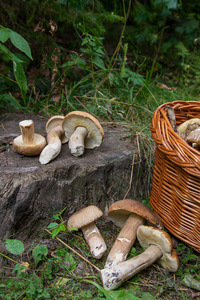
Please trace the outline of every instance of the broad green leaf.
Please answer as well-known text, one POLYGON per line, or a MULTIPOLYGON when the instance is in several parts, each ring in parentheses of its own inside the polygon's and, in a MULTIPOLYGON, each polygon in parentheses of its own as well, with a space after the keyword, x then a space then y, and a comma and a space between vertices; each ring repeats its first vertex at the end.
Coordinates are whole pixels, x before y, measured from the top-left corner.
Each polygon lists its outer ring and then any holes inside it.
POLYGON ((6 248, 11 254, 18 255, 23 253, 24 249, 24 245, 20 240, 14 239, 6 239, 6 248))
POLYGON ((17 99, 15 98, 10 94, 2 94, 4 95, 0 95, 0 101, 1 99, 5 101, 6 100, 8 100, 12 106, 16 108, 16 109, 20 109, 22 108, 17 99))
POLYGON ((23 63, 23 61, 18 58, 11 52, 6 48, 8 47, 3 46, 5 45, 0 44, 0 53, 2 53, 6 54, 9 58, 11 60, 19 63, 23 63))
POLYGON ((9 39, 9 33, 7 29, 0 29, 0 40, 3 44, 4 43, 9 39))
POLYGON ((32 60, 33 60, 31 53, 31 50, 26 40, 19 34, 11 30, 9 32, 10 39, 14 46, 23 52, 32 60))
POLYGON ((42 245, 38 245, 33 249, 32 254, 36 264, 40 261, 45 259, 48 253, 48 250, 46 246, 42 245))
POLYGON ((60 225, 56 227, 56 228, 52 230, 52 238, 53 238, 61 231, 66 231, 66 229, 64 225, 65 224, 60 224, 60 225))
POLYGON ((22 94, 22 97, 25 101, 25 97, 28 89, 27 82, 24 70, 21 64, 19 63, 15 63, 17 62, 13 61, 13 68, 15 77, 18 84, 21 90, 22 94))
POLYGON ((92 60, 93 64, 94 64, 99 67, 103 70, 105 70, 105 66, 103 60, 98 56, 93 56, 92 60))
POLYGON ((47 228, 49 228, 50 229, 55 227, 58 226, 58 223, 54 222, 52 223, 50 223, 47 228))

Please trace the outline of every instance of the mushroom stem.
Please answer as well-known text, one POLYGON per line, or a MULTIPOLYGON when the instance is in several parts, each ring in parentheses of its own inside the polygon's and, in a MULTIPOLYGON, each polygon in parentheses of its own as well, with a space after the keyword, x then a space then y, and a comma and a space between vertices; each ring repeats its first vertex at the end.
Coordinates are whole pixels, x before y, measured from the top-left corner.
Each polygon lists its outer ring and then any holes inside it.
POLYGON ((147 267, 151 265, 162 256, 162 252, 158 246, 154 245, 150 245, 143 253, 126 261, 122 262, 117 265, 113 265, 112 267, 102 269, 100 274, 102 283, 104 288, 107 290, 113 290, 120 286, 121 284, 142 270, 147 268, 147 267))
POLYGON ((69 149, 71 150, 71 154, 77 157, 83 155, 84 151, 84 140, 88 133, 88 130, 84 127, 77 127, 73 134, 71 136, 69 140, 69 149))
POLYGON ((106 261, 105 268, 112 267, 110 266, 115 265, 121 262, 126 260, 126 258, 136 239, 137 228, 145 222, 144 218, 138 215, 133 213, 129 217, 122 228, 113 245, 110 251, 106 261))
POLYGON ((32 120, 24 120, 19 123, 19 124, 22 136, 22 138, 24 145, 33 145, 34 143, 34 124, 32 120))
POLYGON ((61 144, 62 144, 61 140, 65 133, 61 125, 58 125, 50 130, 47 134, 47 140, 48 144, 43 150, 40 155, 40 156, 39 160, 41 164, 46 164, 52 160, 60 153, 61 149, 61 144))
POLYGON ((105 252, 107 248, 104 240, 102 236, 94 222, 91 223, 81 228, 85 239, 90 249, 90 251, 93 257, 98 259, 102 257, 102 256, 105 252))

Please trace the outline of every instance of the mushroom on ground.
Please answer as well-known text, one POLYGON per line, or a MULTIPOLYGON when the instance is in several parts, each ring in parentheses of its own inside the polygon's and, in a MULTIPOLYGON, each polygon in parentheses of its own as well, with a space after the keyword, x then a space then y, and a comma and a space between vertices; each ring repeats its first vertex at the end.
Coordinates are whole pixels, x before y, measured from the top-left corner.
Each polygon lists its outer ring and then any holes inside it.
POLYGON ((101 278, 104 288, 108 290, 113 290, 120 286, 124 282, 126 281, 134 275, 151 265, 156 261, 165 269, 170 272, 177 272, 179 265, 179 260, 176 252, 173 248, 173 244, 171 238, 165 231, 149 226, 142 225, 138 227, 137 233, 137 237, 141 245, 145 251, 141 254, 126 261, 113 266, 108 268, 104 268, 100 273, 101 278))
POLYGON ((138 201, 130 199, 126 199, 115 202, 111 205, 108 211, 108 215, 115 224, 116 225, 122 228, 113 245, 110 251, 106 261, 105 268, 115 265, 125 260, 136 239, 136 235, 137 229, 140 225, 144 224, 146 221, 153 226, 163 229, 164 228, 162 223, 156 214, 152 210, 142 203, 138 201))
POLYGON ((62 122, 65 116, 61 116, 57 115, 59 116, 54 116, 50 118, 46 124, 47 140, 48 145, 44 148, 40 155, 40 156, 39 160, 41 164, 46 164, 53 160, 56 156, 57 157, 61 150, 61 144, 68 142, 68 138, 65 135, 65 133, 62 127, 62 122))
POLYGON ((41 135, 36 133, 34 133, 34 124, 32 120, 24 120, 19 123, 19 124, 21 132, 21 135, 17 137, 13 140, 13 145, 16 151, 17 152, 26 156, 35 156, 39 155, 45 146, 46 142, 45 138, 41 135))
POLYGON ((81 229, 83 233, 85 239, 90 249, 90 251, 93 257, 98 259, 101 258, 107 249, 105 242, 96 225, 95 225, 94 221, 103 215, 103 212, 97 207, 92 205, 87 207, 86 207, 75 213, 69 218, 67 224, 67 228, 70 230, 71 227, 79 229, 81 229))
POLYGON ((195 123, 200 124, 200 118, 193 118, 191 119, 190 119, 181 124, 177 127, 177 131, 179 132, 186 133, 186 128, 187 130, 188 125, 195 123))
POLYGON ((90 114, 86 112, 78 111, 73 111, 65 116, 63 123, 63 127, 66 136, 69 140, 69 149, 71 150, 71 154, 77 157, 83 155, 85 149, 93 149, 100 146, 103 140, 104 134, 103 128, 97 119, 90 114))

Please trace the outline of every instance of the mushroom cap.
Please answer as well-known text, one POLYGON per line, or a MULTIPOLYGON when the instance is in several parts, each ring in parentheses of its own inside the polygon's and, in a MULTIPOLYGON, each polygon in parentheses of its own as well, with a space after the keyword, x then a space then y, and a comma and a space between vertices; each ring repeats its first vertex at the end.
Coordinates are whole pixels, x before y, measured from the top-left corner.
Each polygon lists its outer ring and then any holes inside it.
POLYGON ((104 136, 104 132, 102 127, 98 120, 93 116, 90 114, 86 112, 78 111, 73 111, 66 115, 63 121, 63 128, 65 132, 66 137, 69 139, 74 132, 77 127, 84 127, 88 130, 88 134, 85 138, 85 143, 84 147, 87 149, 92 149, 100 146, 103 140, 104 136))
POLYGON ((200 127, 198 128, 197 128, 189 133, 186 139, 187 141, 191 143, 195 143, 200 144, 200 127))
POLYGON ((144 218, 150 225, 155 226, 161 229, 164 229, 163 225, 161 221, 154 211, 142 203, 138 201, 130 199, 123 199, 125 200, 120 200, 116 202, 111 205, 108 211, 108 215, 116 225, 122 228, 124 224, 130 215, 131 214, 136 214, 144 218))
POLYGON ((154 227, 142 225, 138 227, 137 232, 137 237, 140 244, 143 248, 145 250, 151 245, 155 245, 159 247, 162 253, 162 257, 158 259, 158 263, 167 270, 171 272, 176 272, 178 269, 179 265, 179 261, 176 250, 173 249, 173 243, 168 233, 160 229, 154 227))
MULTIPOLYGON (((47 121, 46 126, 46 132, 49 133, 49 131, 53 129, 58 126, 62 126, 62 121, 63 123, 64 116, 58 115, 52 117, 47 121)), ((66 135, 63 135, 63 137, 61 139, 62 144, 66 143, 69 140, 66 135)))
POLYGON ((17 137, 13 140, 13 145, 16 151, 17 152, 26 156, 36 156, 40 154, 43 149, 46 145, 46 141, 44 137, 42 135, 35 133, 34 134, 34 144, 32 145, 24 145, 22 137, 22 135, 21 135, 17 137))
POLYGON ((178 132, 182 132, 185 133, 187 128, 189 124, 191 124, 195 123, 200 124, 200 118, 193 118, 191 119, 190 119, 179 125, 177 129, 178 132))
POLYGON ((67 228, 73 227, 79 229, 93 222, 104 214, 103 213, 97 206, 91 205, 80 210, 73 214, 68 220, 67 224, 67 228))

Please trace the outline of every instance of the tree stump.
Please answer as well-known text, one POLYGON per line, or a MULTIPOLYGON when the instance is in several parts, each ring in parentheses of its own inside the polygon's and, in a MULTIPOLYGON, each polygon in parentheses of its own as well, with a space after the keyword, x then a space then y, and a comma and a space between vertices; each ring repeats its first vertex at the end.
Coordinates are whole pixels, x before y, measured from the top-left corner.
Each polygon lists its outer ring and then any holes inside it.
POLYGON ((52 220, 52 216, 66 208, 63 214, 64 221, 72 214, 82 208, 91 204, 96 205, 104 211, 115 201, 123 199, 125 197, 141 200, 145 195, 142 185, 146 185, 148 178, 144 165, 139 158, 137 151, 125 136, 129 134, 127 130, 122 128, 103 126, 105 132, 105 136, 102 144, 99 148, 92 150, 86 150, 82 157, 73 157, 70 152, 67 144, 62 145, 61 153, 53 161, 46 165, 39 164, 39 157, 26 157, 15 152, 12 143, 13 139, 20 134, 19 122, 26 119, 33 119, 36 132, 46 137, 45 126, 47 119, 43 117, 29 114, 2 114, 0 118, 0 212, 0 239, 11 238, 16 238, 26 241, 39 237, 40 235, 52 220), (132 168, 133 157, 133 153, 135 165, 132 168), (140 182, 138 183, 138 174, 140 174, 140 182))

